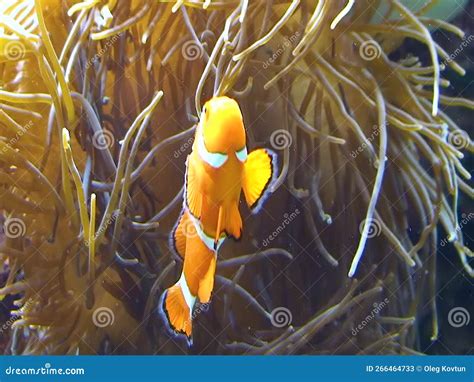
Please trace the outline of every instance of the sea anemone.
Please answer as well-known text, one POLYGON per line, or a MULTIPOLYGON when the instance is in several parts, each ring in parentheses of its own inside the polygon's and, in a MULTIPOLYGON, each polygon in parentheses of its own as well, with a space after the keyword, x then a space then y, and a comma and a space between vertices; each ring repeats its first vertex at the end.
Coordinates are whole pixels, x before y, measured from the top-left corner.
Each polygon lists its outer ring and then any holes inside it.
POLYGON ((260 354, 411 353, 418 351, 419 319, 430 311, 432 340, 438 338, 436 257, 441 235, 455 248, 465 272, 472 278, 471 252, 464 244, 458 212, 459 192, 474 196, 468 182, 471 173, 462 166, 463 153, 474 150, 470 138, 445 111, 450 106, 474 107, 472 101, 444 94, 450 82, 441 75, 450 70, 464 76, 464 69, 431 36, 434 27, 464 39, 463 31, 448 22, 423 16, 438 3, 432 0, 416 11, 397 0, 250 1, 246 0, 153 0, 109 1, 7 0, 0 5, 0 156, 4 237, 0 250, 8 275, 0 294, 14 296, 16 308, 9 349, 13 354, 232 353, 260 354), (243 112, 250 147, 267 146, 279 151, 279 175, 268 203, 259 215, 243 214, 246 229, 242 241, 225 243, 220 253, 212 305, 196 307, 194 345, 190 348, 168 333, 157 312, 158 297, 180 272, 180 264, 172 255, 166 239, 179 213, 186 157, 192 144, 194 128, 205 100, 222 93, 237 99, 243 112), (418 42, 419 52, 403 50, 406 40, 418 42))

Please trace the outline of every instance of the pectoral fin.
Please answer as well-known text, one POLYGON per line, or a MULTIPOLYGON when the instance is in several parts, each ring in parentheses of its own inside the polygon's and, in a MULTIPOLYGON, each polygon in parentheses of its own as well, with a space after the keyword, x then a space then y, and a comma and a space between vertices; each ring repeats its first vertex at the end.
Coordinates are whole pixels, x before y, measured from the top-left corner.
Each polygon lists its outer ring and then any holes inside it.
POLYGON ((250 153, 244 165, 244 173, 242 185, 246 201, 252 212, 257 212, 266 198, 268 193, 268 189, 274 178, 274 175, 276 171, 276 154, 267 149, 257 149, 250 153))

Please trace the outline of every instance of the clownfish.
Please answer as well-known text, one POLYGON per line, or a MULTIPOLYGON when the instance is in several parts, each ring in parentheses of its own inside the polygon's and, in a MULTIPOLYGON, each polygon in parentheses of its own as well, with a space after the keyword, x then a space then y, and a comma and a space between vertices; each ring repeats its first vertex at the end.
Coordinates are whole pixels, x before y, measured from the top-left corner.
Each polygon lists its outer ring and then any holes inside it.
POLYGON ((211 98, 204 106, 196 130, 192 151, 186 159, 185 188, 182 212, 170 236, 170 246, 184 261, 182 273, 178 281, 163 293, 160 304, 160 308, 170 329, 175 333, 184 334, 191 344, 193 309, 197 300, 202 304, 209 304, 213 290, 218 250, 227 237, 232 237, 237 240, 242 236, 242 221, 239 206, 242 190, 248 206, 253 213, 258 212, 268 194, 275 177, 277 166, 275 153, 270 150, 262 148, 248 153, 246 143, 246 134, 241 111, 237 101, 224 96, 211 98))

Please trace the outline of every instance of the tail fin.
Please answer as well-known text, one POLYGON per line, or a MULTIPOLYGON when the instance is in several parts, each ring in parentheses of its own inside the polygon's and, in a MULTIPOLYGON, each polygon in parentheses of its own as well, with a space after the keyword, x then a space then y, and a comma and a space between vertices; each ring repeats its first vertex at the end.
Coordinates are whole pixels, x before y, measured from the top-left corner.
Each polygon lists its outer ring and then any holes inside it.
MULTIPOLYGON (((189 342, 191 342, 192 330, 192 318, 191 314, 192 308, 189 307, 181 286, 180 280, 173 286, 166 290, 162 298, 162 309, 166 317, 166 320, 170 328, 176 333, 182 334, 186 336, 189 342)), ((194 304, 195 299, 191 302, 194 304)))

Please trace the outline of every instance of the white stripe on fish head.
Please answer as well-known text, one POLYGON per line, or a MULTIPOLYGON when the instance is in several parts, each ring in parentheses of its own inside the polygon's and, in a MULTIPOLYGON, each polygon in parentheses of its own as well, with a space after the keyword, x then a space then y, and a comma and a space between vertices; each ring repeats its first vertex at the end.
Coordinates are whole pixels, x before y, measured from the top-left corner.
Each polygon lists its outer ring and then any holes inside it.
POLYGON ((244 163, 246 161, 248 154, 247 148, 245 145, 244 148, 236 152, 236 156, 240 162, 244 163))
POLYGON ((202 121, 201 119, 196 135, 198 153, 200 158, 209 165, 214 168, 219 168, 224 165, 228 158, 228 154, 216 153, 212 153, 208 151, 205 145, 203 131, 202 121))

